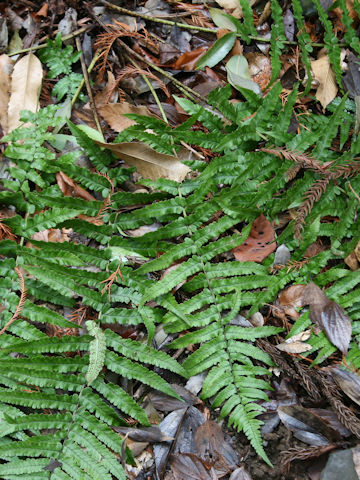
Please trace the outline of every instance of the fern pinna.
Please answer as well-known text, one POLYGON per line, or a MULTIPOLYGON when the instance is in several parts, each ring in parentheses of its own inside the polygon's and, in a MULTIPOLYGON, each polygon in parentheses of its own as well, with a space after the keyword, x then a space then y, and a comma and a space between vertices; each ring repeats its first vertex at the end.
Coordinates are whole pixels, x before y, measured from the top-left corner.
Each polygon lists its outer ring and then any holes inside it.
MULTIPOLYGON (((11 142, 5 153, 13 161, 0 196, 2 204, 16 209, 16 214, 0 221, 7 238, 0 243, 0 287, 3 300, 1 348, 1 457, 0 474, 3 479, 27 478, 74 479, 126 478, 119 458, 123 456, 122 442, 111 427, 122 424, 126 415, 147 426, 148 420, 140 405, 120 385, 123 377, 176 396, 168 383, 150 369, 151 364, 185 377, 207 371, 202 393, 238 431, 243 431, 261 457, 269 463, 260 436, 262 403, 267 397, 270 357, 256 346, 256 340, 282 331, 271 324, 255 328, 239 326, 237 314, 246 309, 250 315, 274 300, 279 290, 289 283, 306 283, 310 276, 320 285, 333 284, 327 293, 356 319, 359 311, 359 273, 348 271, 340 261, 355 248, 358 200, 347 186, 350 180, 353 190, 360 190, 356 140, 349 149, 336 151, 332 144, 340 126, 345 133, 343 117, 351 123, 354 103, 345 99, 331 106, 332 115, 301 117, 305 127, 296 136, 287 132, 298 93, 296 88, 283 106, 279 97, 281 86, 277 83, 264 99, 244 89, 245 102, 230 104, 230 86, 210 94, 211 111, 181 98, 177 100, 190 117, 183 125, 173 128, 152 117, 133 117, 138 122, 117 137, 118 142, 139 138, 160 152, 173 153, 182 141, 213 150, 216 155, 210 163, 190 160, 189 165, 200 172, 180 184, 167 180, 141 180, 150 193, 129 193, 116 189, 133 171, 112 166, 113 157, 96 146, 79 128, 69 124, 72 135, 67 139, 81 146, 95 167, 91 171, 77 164, 78 149, 64 155, 57 154, 56 134, 48 128, 64 120, 54 118, 54 106, 42 110, 37 114, 25 114, 23 120, 34 124, 12 132, 7 139, 11 142), (326 238, 332 247, 301 263, 301 268, 272 271, 273 255, 262 263, 233 261, 229 251, 246 241, 253 221, 262 213, 273 220, 290 209, 298 213, 276 239, 289 247, 293 264, 301 260, 308 246, 319 238, 326 238), (159 322, 173 338, 170 348, 200 345, 180 366, 171 356, 150 346, 159 322), (97 196, 95 201, 63 196, 55 178, 60 171, 97 196), (122 338, 106 326, 145 324, 149 345, 122 338), (33 234, 49 229, 68 235, 76 241, 60 243, 46 242, 33 234), (156 228, 140 237, 131 237, 131 230, 156 222, 156 228), (87 321, 69 322, 68 312, 81 308, 87 321), (340 217, 338 222, 328 223, 323 220, 330 215, 340 217), (300 242, 293 236, 298 225, 300 242)), ((314 337, 312 354, 318 352, 319 361, 330 354, 333 347, 325 336, 314 337)), ((359 346, 355 340, 349 351, 349 360, 357 362, 359 346)), ((305 315, 293 328, 304 329, 309 320, 305 315)), ((360 330, 354 321, 354 333, 360 330)))

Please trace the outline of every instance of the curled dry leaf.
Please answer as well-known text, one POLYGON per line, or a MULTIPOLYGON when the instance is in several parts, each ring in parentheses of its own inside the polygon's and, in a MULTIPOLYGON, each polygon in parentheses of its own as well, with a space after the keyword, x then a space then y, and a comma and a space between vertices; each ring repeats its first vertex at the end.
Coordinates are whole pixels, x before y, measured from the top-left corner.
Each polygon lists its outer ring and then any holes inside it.
POLYGON ((303 343, 310 338, 311 334, 310 330, 306 330, 285 340, 283 343, 276 345, 276 348, 287 353, 301 353, 312 350, 311 344, 303 343))
POLYGON ((30 53, 22 58, 15 64, 12 75, 10 100, 8 107, 8 128, 6 133, 10 132, 22 124, 20 120, 20 112, 23 110, 29 110, 33 112, 37 111, 39 107, 39 96, 43 74, 41 62, 34 54, 30 53))
POLYGON ((141 142, 135 143, 127 142, 116 144, 107 144, 100 142, 95 142, 99 145, 107 148, 113 152, 116 157, 125 161, 128 165, 136 167, 138 172, 145 178, 156 180, 160 178, 165 178, 179 182, 183 180, 190 171, 190 168, 183 164, 179 158, 169 155, 157 152, 147 145, 141 142))
POLYGON ((150 427, 136 428, 117 426, 112 429, 120 434, 124 435, 128 434, 128 437, 133 440, 139 442, 144 442, 155 443, 162 442, 171 441, 175 438, 166 434, 161 431, 159 427, 154 426, 150 427))
POLYGON ((347 396, 351 398, 354 402, 360 405, 360 376, 353 372, 336 367, 331 369, 331 374, 334 380, 347 396))
POLYGON ((189 52, 185 52, 181 55, 178 58, 172 67, 175 70, 179 70, 190 71, 195 70, 198 60, 203 56, 207 49, 206 47, 202 46, 189 52))
MULTIPOLYGON (((226 12, 239 19, 243 17, 243 14, 241 5, 239 1, 240 0, 216 0, 216 3, 226 10, 226 12)), ((256 0, 249 0, 250 6, 254 5, 256 0)))
POLYGON ((271 224, 263 214, 254 221, 248 239, 241 245, 233 249, 232 251, 235 257, 239 261, 252 261, 260 263, 276 249, 276 246, 274 230, 271 224))

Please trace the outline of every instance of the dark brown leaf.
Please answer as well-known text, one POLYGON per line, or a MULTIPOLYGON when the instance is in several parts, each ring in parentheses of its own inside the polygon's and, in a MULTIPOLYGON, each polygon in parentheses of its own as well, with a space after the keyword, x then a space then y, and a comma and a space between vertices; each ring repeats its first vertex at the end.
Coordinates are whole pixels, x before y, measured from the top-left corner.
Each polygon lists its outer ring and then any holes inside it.
POLYGON ((233 471, 229 479, 230 480, 252 480, 252 478, 248 472, 243 468, 245 467, 240 467, 233 471))
POLYGON ((128 437, 133 440, 139 442, 148 442, 153 443, 170 441, 173 440, 173 437, 167 435, 162 432, 159 427, 151 426, 153 427, 136 428, 124 427, 118 426, 120 427, 113 427, 113 430, 119 433, 124 435, 128 434, 128 437))
POLYGON ((360 376, 353 372, 336 367, 331 369, 331 374, 335 381, 345 394, 349 397, 356 403, 360 406, 360 376))
POLYGON ((191 453, 186 453, 173 457, 171 464, 171 471, 175 480, 217 480, 218 478, 213 468, 208 469, 203 460, 196 455, 191 453))

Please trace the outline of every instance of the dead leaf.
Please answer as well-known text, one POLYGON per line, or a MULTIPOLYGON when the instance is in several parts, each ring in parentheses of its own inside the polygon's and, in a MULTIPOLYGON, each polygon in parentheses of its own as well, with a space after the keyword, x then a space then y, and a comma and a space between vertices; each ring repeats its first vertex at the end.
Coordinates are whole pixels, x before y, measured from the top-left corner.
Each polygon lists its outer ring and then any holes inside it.
POLYGON ((173 476, 167 477, 164 479, 171 478, 177 480, 218 480, 218 477, 212 467, 209 470, 209 466, 200 458, 196 455, 192 453, 184 453, 172 457, 171 465, 169 474, 173 476))
MULTIPOLYGON (((227 14, 228 13, 238 19, 239 19, 243 17, 242 7, 241 6, 239 0, 216 0, 216 3, 225 9, 227 14)), ((252 6, 255 4, 256 0, 249 0, 250 6, 252 6)))
POLYGON ((81 198, 87 201, 96 201, 95 197, 94 197, 84 189, 78 185, 75 181, 59 170, 56 174, 57 182, 60 189, 65 196, 70 196, 74 197, 81 198))
POLYGON ((256 219, 253 223, 249 236, 243 244, 233 249, 232 251, 237 261, 248 261, 261 262, 275 250, 276 246, 274 230, 271 224, 262 213, 262 215, 256 219))
POLYGON ((290 343, 287 343, 286 341, 282 343, 277 345, 276 344, 276 348, 281 351, 288 353, 296 354, 299 353, 303 353, 309 351, 313 348, 310 344, 304 343, 300 341, 294 341, 290 343))
POLYGON ((336 96, 338 89, 334 72, 330 64, 330 61, 328 55, 323 53, 321 57, 320 55, 317 60, 311 61, 311 67, 314 77, 319 83, 316 93, 316 97, 319 101, 324 109, 336 96))
POLYGON ((344 260, 344 261, 349 267, 352 271, 356 271, 359 267, 359 263, 356 255, 355 252, 351 252, 344 260))
POLYGON ((165 178, 179 182, 183 180, 190 171, 190 168, 183 164, 179 158, 169 155, 157 152, 147 145, 141 142, 135 143, 129 142, 109 144, 95 142, 99 145, 107 148, 113 152, 116 157, 125 161, 128 165, 136 167, 138 172, 145 178, 156 180, 160 178, 165 178))
POLYGON ((330 342, 345 354, 347 353, 349 344, 351 339, 352 328, 350 319, 342 307, 328 298, 319 287, 312 282, 310 282, 304 290, 302 301, 304 305, 310 305, 310 318, 312 322, 317 323, 320 328, 324 331, 330 342))
POLYGON ((338 385, 343 391, 346 395, 359 405, 360 405, 360 376, 355 373, 348 370, 343 369, 336 367, 331 369, 331 374, 333 378, 338 385))
POLYGON ((116 426, 112 428, 114 431, 123 435, 128 434, 128 438, 138 442, 145 442, 154 443, 170 441, 174 440, 174 438, 163 433, 160 428, 155 426, 139 428, 124 427, 120 426, 116 426))
POLYGON ((189 52, 185 52, 181 55, 180 55, 176 61, 171 67, 175 70, 179 70, 190 71, 195 70, 196 65, 200 57, 207 51, 207 47, 202 46, 189 52))
MULTIPOLYGON (((58 229, 54 229, 50 228, 50 229, 45 230, 34 233, 31 237, 34 240, 47 242, 60 243, 69 242, 70 240, 69 236, 68 236, 72 229, 64 229, 66 228, 58 229)), ((32 246, 28 242, 27 247, 32 246)))
POLYGON ((229 479, 230 480, 252 480, 252 478, 250 474, 246 471, 244 467, 240 467, 233 471, 229 479))
POLYGON ((264 91, 269 83, 272 75, 271 61, 269 57, 261 53, 257 52, 250 52, 245 55, 249 65, 249 70, 251 77, 252 81, 258 84, 261 90, 264 91))
POLYGON ((346 355, 351 340, 352 328, 350 319, 343 308, 335 302, 331 301, 325 305, 321 313, 319 321, 319 325, 324 331, 330 342, 346 355))
POLYGON ((360 241, 359 241, 356 246, 354 250, 354 252, 358 261, 360 262, 360 241))
POLYGON ((147 116, 153 116, 150 112, 147 107, 143 106, 136 106, 132 105, 127 102, 121 102, 123 103, 107 104, 98 107, 98 111, 100 114, 107 122, 114 131, 120 132, 129 127, 137 123, 123 115, 126 114, 137 114, 147 116))
POLYGON ((33 112, 37 111, 39 107, 39 95, 42 81, 43 73, 41 62, 34 54, 30 53, 29 54, 20 59, 15 65, 13 70, 11 82, 11 94, 8 109, 8 128, 6 133, 10 132, 22 124, 20 120, 20 112, 23 110, 29 110, 33 112))
POLYGON ((108 80, 103 90, 96 94, 94 100, 96 106, 100 106, 109 103, 116 103, 119 96, 116 87, 117 83, 114 76, 112 72, 107 70, 108 80))
POLYGON ((39 20, 41 16, 42 17, 47 17, 49 5, 48 3, 44 3, 38 12, 34 13, 33 12, 33 17, 35 20, 39 20))
POLYGON ((280 307, 287 305, 291 306, 295 308, 299 308, 304 306, 303 300, 303 296, 306 285, 300 284, 296 285, 293 285, 287 288, 280 293, 278 298, 280 307))
POLYGON ((8 128, 8 118, 7 113, 9 100, 10 84, 10 76, 12 69, 13 61, 5 54, 0 55, 0 124, 4 132, 6 132, 8 128))

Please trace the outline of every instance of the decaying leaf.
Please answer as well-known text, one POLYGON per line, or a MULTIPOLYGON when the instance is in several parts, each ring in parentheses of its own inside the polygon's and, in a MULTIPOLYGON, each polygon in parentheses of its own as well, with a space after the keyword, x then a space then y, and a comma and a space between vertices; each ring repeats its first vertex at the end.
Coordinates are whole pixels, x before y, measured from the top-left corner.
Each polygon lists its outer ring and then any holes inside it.
POLYGON ((20 112, 23 110, 29 110, 33 112, 37 111, 39 107, 39 96, 43 74, 41 62, 34 54, 30 53, 29 54, 20 59, 15 65, 13 70, 11 82, 11 93, 8 108, 8 128, 6 133, 10 132, 22 124, 20 120, 20 112))
POLYGON ((136 167, 138 172, 145 178, 156 180, 160 178, 165 178, 179 182, 183 180, 190 171, 190 168, 183 164, 180 159, 174 156, 164 154, 157 152, 147 145, 141 142, 135 143, 127 142, 116 144, 108 144, 97 142, 101 146, 105 147, 112 151, 116 157, 125 161, 128 165, 136 167))
POLYGON ((5 54, 0 55, 0 125, 5 133, 8 129, 8 119, 7 112, 9 100, 10 82, 10 77, 13 61, 5 54))
POLYGON ((248 261, 261 262, 275 250, 276 246, 274 230, 271 224, 262 213, 262 215, 256 219, 253 223, 249 236, 243 244, 233 249, 232 251, 235 257, 239 261, 248 261))
POLYGON ((276 344, 276 348, 287 353, 291 353, 295 354, 299 353, 303 353, 307 351, 310 351, 313 347, 309 344, 299 341, 295 341, 288 343, 286 341, 282 343, 277 345, 276 344))
POLYGON ((344 392, 347 396, 351 398, 354 402, 360 405, 360 376, 355 373, 348 370, 343 369, 336 367, 331 369, 331 374, 333 378, 338 385, 344 392))
POLYGON ((114 131, 119 132, 137 123, 123 115, 126 114, 137 114, 147 116, 152 116, 152 115, 146 106, 134 106, 127 102, 120 103, 108 104, 98 107, 98 110, 102 117, 107 121, 110 126, 114 131))
POLYGON ((174 439, 174 438, 165 434, 161 431, 159 427, 153 426, 151 427, 135 428, 116 426, 112 429, 120 434, 124 435, 128 434, 128 437, 133 440, 139 442, 145 442, 154 443, 170 441, 174 439))
POLYGON ((204 461, 196 455, 192 453, 185 453, 173 456, 170 468, 170 476, 172 473, 172 478, 176 480, 182 480, 186 479, 191 480, 217 480, 218 478, 213 468, 208 466, 205 461, 204 461))
POLYGON ((310 305, 310 318, 312 322, 317 323, 319 327, 323 330, 330 341, 334 345, 345 354, 347 353, 351 338, 352 328, 350 319, 342 307, 335 302, 331 301, 322 291, 321 289, 312 282, 310 282, 304 290, 303 297, 303 304, 306 305, 306 304, 310 305))
POLYGON ((316 93, 316 97, 324 108, 335 98, 337 93, 338 89, 334 72, 330 64, 329 56, 324 52, 320 52, 320 55, 317 60, 311 61, 311 67, 314 77, 319 83, 316 93))
POLYGON ((250 474, 246 471, 244 467, 240 467, 233 471, 229 479, 230 480, 252 480, 252 478, 250 474))

